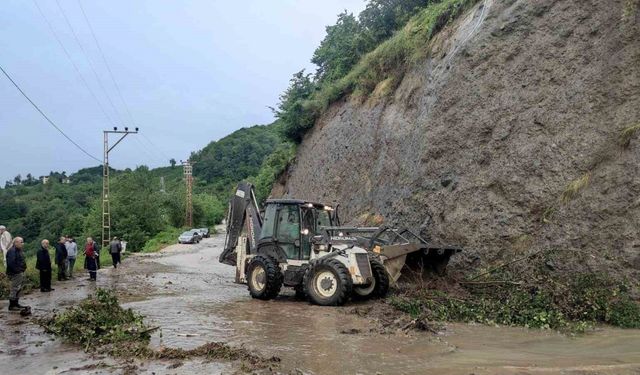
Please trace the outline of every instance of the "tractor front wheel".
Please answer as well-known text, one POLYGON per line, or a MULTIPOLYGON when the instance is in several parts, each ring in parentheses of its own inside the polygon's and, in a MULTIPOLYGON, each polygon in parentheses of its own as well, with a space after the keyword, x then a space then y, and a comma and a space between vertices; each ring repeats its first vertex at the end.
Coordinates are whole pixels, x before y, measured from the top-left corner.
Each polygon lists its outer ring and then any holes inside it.
POLYGON ((346 266, 336 259, 330 258, 328 259, 321 259, 314 263, 305 274, 303 281, 304 291, 312 303, 324 306, 335 306, 344 304, 348 299, 352 291, 352 279, 346 266))
POLYGON ((275 298, 279 294, 283 281, 283 276, 277 263, 272 257, 261 255, 256 255, 250 262, 247 268, 246 277, 249 291, 251 296, 256 299, 267 300, 275 298))
POLYGON ((370 298, 382 298, 386 296, 388 292, 390 283, 388 274, 382 263, 376 259, 371 259, 370 264, 374 279, 372 283, 367 286, 354 286, 353 292, 353 298, 360 300, 370 298))

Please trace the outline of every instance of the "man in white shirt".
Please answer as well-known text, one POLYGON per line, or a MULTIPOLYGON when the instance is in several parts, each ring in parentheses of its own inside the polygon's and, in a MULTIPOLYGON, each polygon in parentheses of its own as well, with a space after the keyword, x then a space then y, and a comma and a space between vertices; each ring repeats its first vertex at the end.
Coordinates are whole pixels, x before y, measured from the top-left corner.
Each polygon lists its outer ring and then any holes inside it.
POLYGON ((5 226, 4 225, 0 225, 0 248, 2 251, 4 264, 6 267, 6 256, 9 249, 12 245, 12 238, 11 234, 7 231, 5 226))

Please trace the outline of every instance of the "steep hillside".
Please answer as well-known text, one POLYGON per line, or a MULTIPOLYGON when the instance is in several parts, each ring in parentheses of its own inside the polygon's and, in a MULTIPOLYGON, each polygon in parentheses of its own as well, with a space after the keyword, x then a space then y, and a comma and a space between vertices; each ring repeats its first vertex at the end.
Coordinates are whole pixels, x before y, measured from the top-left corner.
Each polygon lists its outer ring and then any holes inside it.
POLYGON ((404 71, 395 89, 384 79, 368 97, 351 95, 331 104, 300 143, 295 161, 274 194, 343 204, 343 216, 361 222, 370 214, 380 215, 385 223, 412 227, 436 241, 464 245, 465 251, 450 268, 455 271, 476 269, 543 251, 548 255, 536 262, 519 262, 522 272, 537 266, 557 274, 570 275, 586 271, 600 271, 638 283, 640 276, 640 142, 633 129, 627 132, 629 143, 620 140, 623 129, 640 123, 640 14, 637 1, 527 0, 481 1, 431 39, 428 56, 404 71))

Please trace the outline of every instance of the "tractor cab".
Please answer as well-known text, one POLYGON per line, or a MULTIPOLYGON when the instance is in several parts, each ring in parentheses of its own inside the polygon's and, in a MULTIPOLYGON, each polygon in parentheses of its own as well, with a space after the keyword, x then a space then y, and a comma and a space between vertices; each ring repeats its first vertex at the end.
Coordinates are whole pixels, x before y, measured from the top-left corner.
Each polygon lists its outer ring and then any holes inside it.
POLYGON ((333 208, 321 204, 292 199, 273 199, 266 202, 263 224, 258 240, 258 247, 269 246, 275 246, 280 254, 288 260, 310 260, 312 245, 311 241, 312 237, 320 233, 320 227, 333 227, 333 208))

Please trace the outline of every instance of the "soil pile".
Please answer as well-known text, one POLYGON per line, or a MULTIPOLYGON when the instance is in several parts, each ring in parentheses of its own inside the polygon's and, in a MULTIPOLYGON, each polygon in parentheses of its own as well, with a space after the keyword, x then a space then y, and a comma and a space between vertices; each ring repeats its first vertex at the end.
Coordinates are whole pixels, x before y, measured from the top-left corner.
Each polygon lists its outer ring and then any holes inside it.
POLYGON ((431 42, 429 57, 405 73, 398 86, 388 95, 370 95, 365 101, 350 97, 332 105, 301 143, 295 160, 273 194, 342 204, 342 217, 362 222, 371 217, 382 218, 385 224, 412 227, 434 241, 462 245, 466 251, 454 257, 449 272, 476 270, 476 275, 499 264, 531 254, 544 254, 513 265, 510 270, 521 278, 539 271, 570 278, 579 273, 604 273, 632 284, 630 288, 637 293, 640 276, 640 140, 637 134, 640 114, 640 2, 633 0, 591 1, 573 0, 509 1, 480 1, 472 10, 439 33, 431 42))

